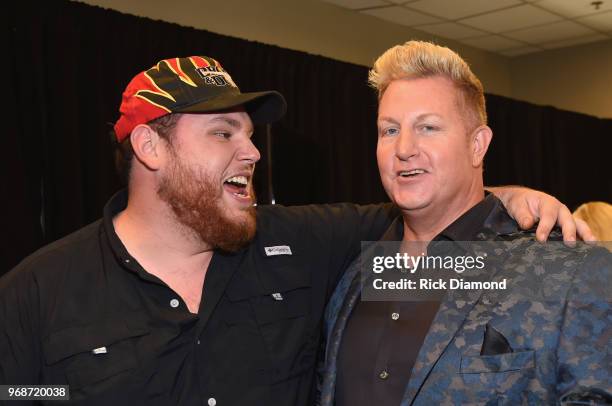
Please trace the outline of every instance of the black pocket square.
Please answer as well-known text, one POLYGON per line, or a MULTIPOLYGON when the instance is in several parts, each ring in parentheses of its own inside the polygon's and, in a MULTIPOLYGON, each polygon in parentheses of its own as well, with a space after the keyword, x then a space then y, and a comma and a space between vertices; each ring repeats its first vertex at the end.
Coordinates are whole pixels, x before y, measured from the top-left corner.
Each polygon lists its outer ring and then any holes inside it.
POLYGON ((480 353, 481 356, 488 355, 496 355, 510 353, 514 352, 507 339, 498 331, 494 328, 488 323, 487 323, 485 327, 485 331, 484 338, 480 353))

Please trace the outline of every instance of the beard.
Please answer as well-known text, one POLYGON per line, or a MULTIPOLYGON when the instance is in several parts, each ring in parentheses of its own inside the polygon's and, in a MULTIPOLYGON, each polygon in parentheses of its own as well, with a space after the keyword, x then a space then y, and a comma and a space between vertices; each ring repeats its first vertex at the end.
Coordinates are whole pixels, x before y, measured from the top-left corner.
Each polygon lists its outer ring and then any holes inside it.
MULTIPOLYGON (((217 249, 228 252, 236 252, 249 243, 254 237, 256 230, 256 211, 253 205, 243 210, 240 216, 229 213, 229 210, 222 207, 222 192, 219 187, 221 180, 213 178, 202 170, 198 171, 192 169, 182 163, 175 154, 173 164, 168 173, 163 175, 158 186, 157 194, 171 209, 178 222, 193 232, 202 241, 217 249)), ((254 197, 252 189, 249 194, 254 197)))

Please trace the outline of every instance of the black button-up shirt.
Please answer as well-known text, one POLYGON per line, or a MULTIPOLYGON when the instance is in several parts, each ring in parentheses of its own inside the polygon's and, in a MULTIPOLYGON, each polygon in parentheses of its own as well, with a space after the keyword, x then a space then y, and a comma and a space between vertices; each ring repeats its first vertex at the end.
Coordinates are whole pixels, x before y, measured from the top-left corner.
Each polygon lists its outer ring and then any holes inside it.
POLYGON ((313 398, 313 372, 320 341, 322 311, 342 271, 360 251, 360 240, 378 240, 396 213, 390 213, 391 205, 362 207, 348 204, 298 207, 259 206, 257 216, 258 230, 254 240, 248 247, 235 254, 215 252, 207 272, 198 314, 190 313, 184 301, 160 279, 147 272, 128 252, 114 231, 112 218, 127 206, 127 192, 120 192, 107 203, 102 219, 34 253, 0 280, 0 384, 69 384, 71 399, 86 404, 115 405, 309 405, 313 398))
MULTIPOLYGON (((338 356, 338 371, 336 391, 336 406, 344 406, 399 405, 410 377, 412 369, 430 326, 438 310, 439 302, 424 301, 402 302, 368 301, 358 301, 348 321, 338 356)), ((484 226, 485 221, 496 205, 496 197, 491 194, 460 217, 434 238, 434 241, 473 241, 484 226)), ((393 223, 381 239, 388 241, 401 241, 403 237, 403 220, 400 215, 393 223)))

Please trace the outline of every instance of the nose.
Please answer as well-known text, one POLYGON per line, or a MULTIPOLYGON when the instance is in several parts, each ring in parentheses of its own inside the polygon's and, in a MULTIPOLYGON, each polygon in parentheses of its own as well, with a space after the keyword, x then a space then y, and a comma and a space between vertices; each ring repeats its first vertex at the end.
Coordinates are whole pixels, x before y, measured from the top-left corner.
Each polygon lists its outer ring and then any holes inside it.
POLYGON ((403 161, 407 160, 412 157, 418 154, 418 146, 416 138, 414 134, 408 129, 402 129, 400 134, 396 142, 395 149, 395 154, 397 158, 403 161))
POLYGON ((260 160, 261 156, 259 150, 255 146, 250 138, 248 138, 240 145, 237 157, 241 162, 245 162, 251 164, 255 164, 260 160))

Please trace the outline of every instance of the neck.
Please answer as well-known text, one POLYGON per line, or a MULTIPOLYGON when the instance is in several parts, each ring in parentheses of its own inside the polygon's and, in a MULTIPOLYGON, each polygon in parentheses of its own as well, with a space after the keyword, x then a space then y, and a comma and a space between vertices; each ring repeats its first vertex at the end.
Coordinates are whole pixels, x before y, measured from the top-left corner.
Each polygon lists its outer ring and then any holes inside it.
POLYGON ((132 256, 136 258, 141 264, 152 263, 163 269, 173 268, 178 264, 192 262, 209 261, 213 253, 212 246, 200 240, 198 236, 177 221, 170 207, 164 202, 160 200, 153 189, 149 194, 142 190, 134 190, 130 189, 127 208, 115 216, 113 223, 117 234, 132 256), (164 264, 175 265, 165 268, 164 264))
POLYGON ((484 199, 484 189, 481 183, 480 187, 477 185, 471 185, 467 198, 463 195, 453 201, 449 204, 441 205, 437 207, 427 207, 422 209, 410 210, 403 210, 403 214, 404 234, 403 241, 420 241, 429 242, 470 209, 484 199))

